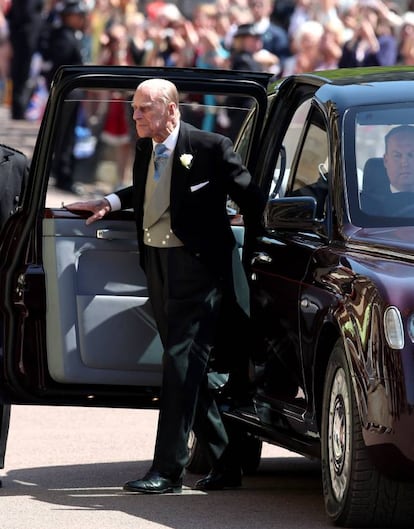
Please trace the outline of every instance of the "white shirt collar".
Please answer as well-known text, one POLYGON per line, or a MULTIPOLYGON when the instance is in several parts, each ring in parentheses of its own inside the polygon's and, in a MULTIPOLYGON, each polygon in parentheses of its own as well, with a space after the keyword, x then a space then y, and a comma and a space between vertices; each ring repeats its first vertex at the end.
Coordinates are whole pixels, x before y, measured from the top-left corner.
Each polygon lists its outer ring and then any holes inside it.
MULTIPOLYGON (((169 136, 165 139, 163 143, 167 148, 169 151, 169 153, 173 152, 176 146, 178 140, 178 136, 180 127, 180 123, 179 121, 177 125, 174 129, 169 136)), ((156 145, 158 143, 153 140, 153 147, 154 149, 156 145)))
POLYGON ((264 17, 258 21, 254 24, 255 27, 258 32, 263 34, 264 33, 267 31, 270 25, 270 18, 268 17, 264 17))

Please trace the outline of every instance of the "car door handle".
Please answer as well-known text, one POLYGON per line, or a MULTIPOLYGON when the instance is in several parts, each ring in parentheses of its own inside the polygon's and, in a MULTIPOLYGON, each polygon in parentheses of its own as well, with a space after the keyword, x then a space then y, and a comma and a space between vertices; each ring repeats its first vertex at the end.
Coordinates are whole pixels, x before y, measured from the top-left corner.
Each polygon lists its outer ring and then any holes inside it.
POLYGON ((261 263, 262 264, 268 264, 272 263, 272 259, 268 254, 264 252, 260 252, 260 253, 255 254, 251 261, 251 263, 252 265, 261 263))
POLYGON ((131 240, 135 239, 136 241, 137 236, 135 231, 120 231, 108 229, 100 229, 96 231, 96 239, 115 240, 131 240))

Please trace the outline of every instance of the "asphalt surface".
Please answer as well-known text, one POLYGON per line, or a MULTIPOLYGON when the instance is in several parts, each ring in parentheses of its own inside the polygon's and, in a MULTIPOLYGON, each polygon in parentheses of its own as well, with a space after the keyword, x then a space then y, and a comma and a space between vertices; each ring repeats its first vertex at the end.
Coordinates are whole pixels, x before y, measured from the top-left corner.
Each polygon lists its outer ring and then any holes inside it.
POLYGON ((152 458, 157 417, 157 411, 44 407, 34 406, 13 406, 5 470, 0 471, 4 485, 0 492, 0 529, 248 529, 327 529, 331 527, 324 513, 319 467, 315 462, 266 444, 257 475, 244 477, 242 489, 204 493, 191 488, 199 476, 187 473, 182 494, 150 495, 129 494, 122 491, 124 481, 140 477, 148 470, 152 458))
MULTIPOLYGON (((319 465, 288 451, 265 444, 259 469, 256 475, 244 477, 242 489, 206 493, 192 490, 192 486, 200 476, 186 474, 183 493, 158 496, 129 494, 122 492, 122 483, 140 477, 147 471, 151 463, 155 437, 157 411, 128 410, 61 407, 13 406, 5 468, 0 471, 3 486, 0 490, 0 529, 214 529, 250 529, 254 527, 268 529, 326 529, 332 527, 324 514, 319 465)), ((8 107, 0 107, 0 142, 21 150, 31 159, 39 127, 39 122, 10 121, 8 107)), ((57 201, 68 199, 67 195, 56 196, 57 201)))

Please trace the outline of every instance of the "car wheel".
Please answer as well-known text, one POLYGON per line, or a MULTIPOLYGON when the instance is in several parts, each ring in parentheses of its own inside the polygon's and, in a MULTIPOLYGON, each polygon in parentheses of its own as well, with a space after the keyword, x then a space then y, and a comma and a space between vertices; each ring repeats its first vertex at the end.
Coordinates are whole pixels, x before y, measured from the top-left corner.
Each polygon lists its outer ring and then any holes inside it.
POLYGON ((323 490, 327 514, 335 524, 350 527, 374 527, 412 526, 413 514, 414 510, 412 504, 413 484, 394 481, 385 477, 379 472, 370 459, 362 437, 362 430, 343 343, 339 341, 334 348, 328 364, 323 395, 321 446, 323 490))
MULTIPOLYGON (((239 444, 241 448, 241 463, 244 476, 245 475, 251 475, 255 474, 260 463, 262 447, 262 441, 248 434, 243 433, 240 437, 239 444)), ((207 456, 201 446, 197 441, 195 434, 191 431, 188 445, 189 447, 189 461, 187 465, 187 470, 192 473, 197 474, 205 474, 210 471, 210 467, 207 456)))

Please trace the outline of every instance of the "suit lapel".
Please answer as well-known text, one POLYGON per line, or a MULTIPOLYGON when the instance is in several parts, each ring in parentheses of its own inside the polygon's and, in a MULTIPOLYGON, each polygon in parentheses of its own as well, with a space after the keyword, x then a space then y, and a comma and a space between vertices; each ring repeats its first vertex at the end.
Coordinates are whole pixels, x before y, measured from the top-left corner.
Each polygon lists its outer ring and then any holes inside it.
POLYGON ((180 209, 180 203, 185 191, 189 186, 190 170, 181 164, 180 157, 184 154, 190 154, 194 157, 196 153, 192 147, 191 140, 187 124, 185 122, 181 122, 179 135, 177 141, 176 147, 174 152, 171 181, 171 190, 170 194, 171 198, 170 209, 171 207, 171 213, 180 209))

